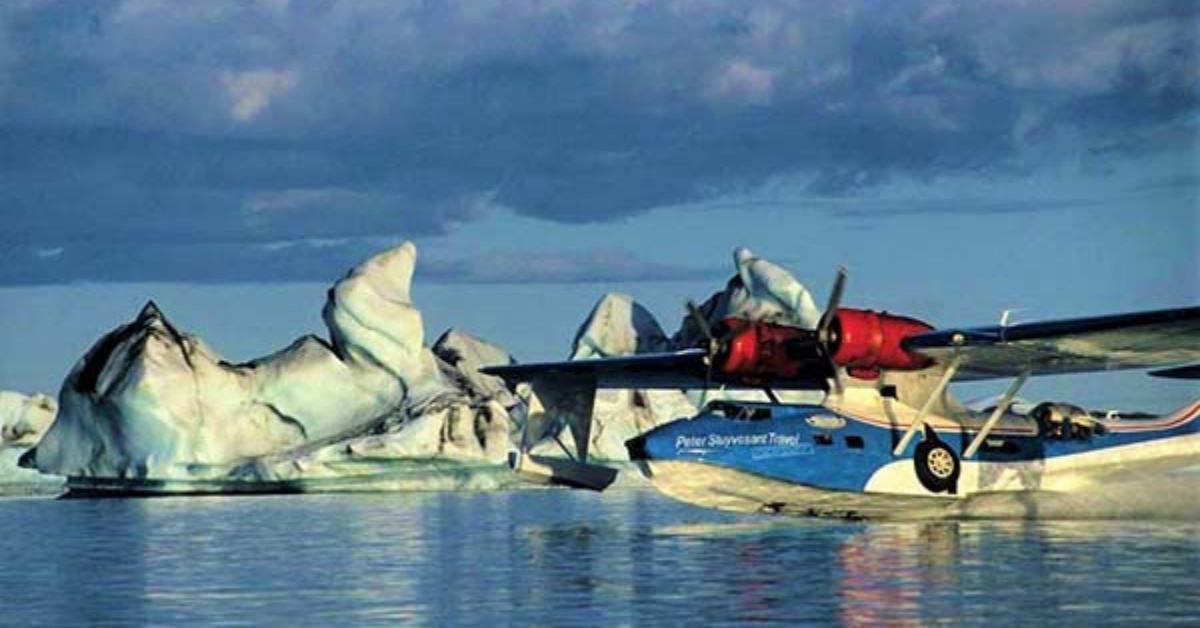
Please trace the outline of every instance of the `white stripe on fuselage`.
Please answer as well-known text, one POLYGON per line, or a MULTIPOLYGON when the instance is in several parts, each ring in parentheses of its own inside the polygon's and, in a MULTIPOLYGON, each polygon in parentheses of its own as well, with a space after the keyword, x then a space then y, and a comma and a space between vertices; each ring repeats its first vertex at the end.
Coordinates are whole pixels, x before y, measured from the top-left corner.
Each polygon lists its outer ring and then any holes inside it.
MULTIPOLYGON (((1115 479, 1133 479, 1140 475, 1158 473, 1195 465, 1200 455, 1200 434, 1193 433, 1179 436, 1030 461, 1014 462, 991 462, 963 461, 957 494, 961 498, 974 493, 1005 491, 1071 491, 1115 479)), ((865 487, 865 491, 900 495, 930 495, 916 477, 912 458, 905 458, 883 466, 872 475, 865 487)))
POLYGON ((842 517, 846 516, 875 518, 888 517, 911 517, 918 518, 955 516, 958 500, 943 497, 876 494, 828 490, 770 478, 744 471, 696 461, 678 460, 650 460, 638 462, 656 488, 668 496, 687 503, 734 512, 776 512, 788 514, 842 517))

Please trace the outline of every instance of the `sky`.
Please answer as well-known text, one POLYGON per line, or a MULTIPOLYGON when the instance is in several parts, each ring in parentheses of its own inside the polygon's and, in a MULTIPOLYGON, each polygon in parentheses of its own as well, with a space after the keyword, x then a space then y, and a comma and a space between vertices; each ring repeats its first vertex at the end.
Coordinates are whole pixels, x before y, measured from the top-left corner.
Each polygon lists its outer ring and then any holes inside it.
MULTIPOLYGON (((1200 301, 1200 5, 1190 1, 769 2, 591 1, 94 1, 7 0, 0 13, 0 389, 55 391, 72 364, 100 334, 132 318, 147 298, 233 359, 249 359, 284 346, 301 333, 325 333, 319 315, 325 288, 361 259, 409 239, 420 249, 414 296, 431 336, 456 325, 507 347, 522 360, 561 358, 592 303, 608 289, 632 293, 674 329, 686 298, 704 299, 732 274, 731 250, 743 245, 789 269, 822 300, 838 264, 851 270, 846 304, 906 313, 942 325, 991 324, 1005 308, 1022 308, 1018 320, 1192 305, 1200 301)), ((1046 393, 1083 392, 1104 403, 1150 403, 1194 397, 1197 391, 1127 377, 1120 383, 1038 383, 1046 393)))

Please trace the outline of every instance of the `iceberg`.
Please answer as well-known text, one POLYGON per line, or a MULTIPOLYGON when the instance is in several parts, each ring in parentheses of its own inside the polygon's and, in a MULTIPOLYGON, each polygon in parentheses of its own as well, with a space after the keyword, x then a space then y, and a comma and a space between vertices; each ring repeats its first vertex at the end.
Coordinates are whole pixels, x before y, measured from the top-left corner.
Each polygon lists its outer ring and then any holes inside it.
POLYGON ((60 491, 63 483, 62 478, 40 474, 36 471, 18 467, 18 459, 37 442, 54 420, 57 412, 57 405, 53 399, 41 394, 28 395, 10 391, 0 391, 0 495, 27 494, 60 491))
POLYGON ((329 342, 311 335, 272 355, 242 364, 229 364, 199 338, 178 329, 152 301, 132 321, 102 337, 73 368, 60 390, 58 418, 21 462, 44 473, 67 476, 77 485, 140 487, 169 490, 213 489, 243 489, 345 474, 337 469, 359 459, 431 459, 499 465, 504 459, 513 429, 507 406, 517 402, 504 388, 474 371, 480 364, 509 359, 505 352, 461 333, 448 333, 441 344, 442 358, 424 343, 423 319, 410 300, 410 284, 416 260, 416 246, 409 242, 368 259, 330 289, 322 315, 329 329, 329 342))
POLYGON ((337 437, 256 460, 232 472, 239 481, 268 485, 279 484, 302 490, 473 490, 515 487, 519 482, 504 466, 516 432, 513 422, 523 415, 520 399, 505 387, 501 379, 477 372, 484 366, 512 363, 512 357, 502 349, 459 330, 450 329, 419 356, 422 363, 436 367, 436 386, 431 385, 434 375, 423 370, 411 380, 408 396, 394 411, 337 437), (437 393, 425 396, 413 395, 413 390, 437 393))
POLYGON ((622 293, 608 293, 599 300, 578 330, 573 341, 570 359, 575 360, 600 358, 670 350, 670 341, 653 315, 643 306, 635 301, 630 295, 622 293))
MULTIPOLYGON (((667 422, 695 415, 700 405, 714 398, 766 399, 766 394, 758 391, 631 389, 598 389, 581 382, 577 387, 560 384, 539 389, 552 403, 544 408, 539 399, 532 398, 525 421, 521 449, 530 455, 515 458, 517 468, 540 480, 582 484, 593 488, 608 483, 600 475, 584 468, 559 468, 544 459, 555 455, 621 469, 628 460, 626 440, 667 422), (591 403, 575 402, 581 395, 592 395, 591 403)), ((815 328, 821 316, 809 292, 786 271, 741 247, 734 252, 736 273, 723 290, 711 296, 698 310, 708 328, 718 328, 717 322, 730 316, 815 328)), ((679 331, 669 338, 653 315, 626 293, 608 293, 598 301, 575 335, 569 360, 583 360, 679 350, 709 344, 700 323, 689 316, 684 318, 679 331)), ((777 394, 790 402, 819 402, 820 392, 784 391, 777 394)), ((642 478, 635 474, 621 474, 620 479, 642 478)))
MULTIPOLYGON (((520 443, 543 455, 560 455, 575 444, 564 423, 548 416, 527 386, 511 391, 501 379, 479 373, 481 367, 514 363, 508 351, 453 327, 427 345, 422 315, 411 300, 411 283, 418 253, 410 242, 368 258, 332 286, 322 312, 328 339, 309 335, 268 356, 237 364, 228 362, 199 337, 177 327, 152 300, 132 320, 101 337, 74 366, 60 389, 57 406, 44 396, 32 402, 0 397, 4 438, 21 444, 20 471, 66 477, 73 492, 162 493, 351 490, 437 490, 501 488, 521 485, 504 463, 520 443), (31 405, 49 411, 8 410, 31 405)), ((785 271, 741 248, 735 254, 736 276, 702 308, 712 322, 729 315, 760 317, 813 327, 820 316, 808 292, 785 271)), ((573 360, 670 350, 699 343, 688 319, 669 337, 651 313, 628 295, 613 293, 602 297, 581 325, 570 348, 573 360)), ((696 396, 673 390, 600 391, 595 401, 588 446, 593 459, 628 461, 624 441, 659 424, 696 412, 696 396)))
MULTIPOLYGON (((590 459, 608 462, 628 461, 628 454, 624 444, 626 440, 660 424, 696 413, 697 408, 681 390, 618 390, 602 389, 595 392, 588 453, 590 459)), ((608 293, 599 300, 580 327, 572 343, 571 360, 591 359, 671 350, 671 343, 653 315, 629 295, 621 293, 608 293)), ((575 441, 569 429, 560 429, 546 438, 544 427, 532 428, 536 444, 530 451, 537 455, 560 455, 563 449, 574 450, 575 441)), ((530 417, 543 416, 540 405, 530 409, 530 417)))
POLYGON ((34 445, 53 421, 57 411, 57 406, 54 400, 42 394, 25 395, 21 393, 9 391, 0 391, 0 443, 7 447, 28 447, 34 445))
MULTIPOLYGON (((756 255, 744 246, 734 250, 735 275, 728 282, 724 290, 714 294, 697 308, 712 327, 723 318, 732 317, 790 325, 806 329, 815 329, 822 315, 809 291, 786 270, 756 255)), ((700 345, 706 341, 695 321, 685 318, 679 330, 670 340, 675 348, 700 345)))
MULTIPOLYGON (((735 317, 768 321, 815 329, 822 315, 809 291, 784 269, 756 255, 747 248, 739 247, 733 253, 735 273, 723 290, 714 294, 698 308, 710 328, 715 327, 722 318, 735 317)), ((668 421, 696 414, 701 403, 716 398, 766 400, 765 393, 757 391, 690 391, 651 389, 603 390, 596 391, 587 457, 600 462, 628 461, 625 440, 668 421)), ((668 351, 705 345, 707 341, 696 322, 685 316, 677 332, 669 338, 653 314, 628 294, 608 293, 600 299, 579 328, 573 341, 570 359, 579 360, 668 351)), ((535 424, 531 429, 535 443, 529 450, 536 455, 551 455, 574 449, 574 440, 570 430, 535 424)), ((800 391, 776 391, 779 398, 792 402, 819 402, 820 393, 800 391)), ((539 405, 530 410, 531 419, 543 415, 539 405)))

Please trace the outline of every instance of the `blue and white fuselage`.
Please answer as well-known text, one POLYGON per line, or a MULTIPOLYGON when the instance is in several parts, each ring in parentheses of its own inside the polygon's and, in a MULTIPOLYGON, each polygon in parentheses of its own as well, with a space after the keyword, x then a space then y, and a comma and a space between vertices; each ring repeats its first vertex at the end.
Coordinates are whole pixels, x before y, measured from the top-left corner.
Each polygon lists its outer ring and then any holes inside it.
POLYGON ((688 502, 737 511, 767 511, 834 516, 897 516, 909 511, 924 517, 939 510, 958 515, 965 499, 990 494, 1076 491, 1117 478, 1128 481, 1140 474, 1155 474, 1195 464, 1200 454, 1200 436, 1195 419, 1200 415, 1200 401, 1173 414, 1152 419, 1088 420, 1086 425, 1049 426, 1025 415, 1005 414, 970 456, 965 455, 986 417, 968 414, 951 418, 931 416, 924 420, 924 435, 896 451, 911 423, 911 411, 902 406, 881 411, 865 407, 728 402, 709 404, 699 415, 667 423, 628 442, 631 456, 661 491, 688 502), (937 442, 949 450, 943 469, 937 455, 919 450, 937 442))
MULTIPOLYGON (((661 491, 688 502, 732 510, 871 517, 926 516, 1077 516, 1073 505, 1108 492, 1123 507, 1144 494, 1161 503, 1192 499, 1200 514, 1200 435, 1195 427, 1200 401, 1168 416, 1137 420, 1100 418, 1068 403, 1044 403, 1023 414, 1008 411, 1028 377, 1148 369, 1151 376, 1182 380, 1200 380, 1200 306, 1008 324, 938 328, 905 316, 839 306, 847 274, 840 268, 824 312, 814 327, 735 312, 719 294, 704 308, 689 304, 691 324, 704 342, 667 351, 538 364, 489 366, 480 372, 504 378, 510 385, 529 381, 546 411, 540 414, 569 427, 574 446, 565 462, 534 455, 524 447, 512 457, 514 471, 551 482, 603 491, 616 475, 611 469, 587 463, 595 392, 600 389, 761 390, 776 403, 709 404, 695 417, 676 420, 626 442, 631 456, 661 491), (948 394, 951 383, 1011 380, 1010 386, 987 415, 966 409, 948 394), (821 404, 783 404, 777 393, 813 394, 827 392, 821 404), (991 507, 1008 501, 1019 510, 1001 513, 991 507)), ((544 435, 543 423, 526 423, 524 443, 544 435)), ((1091 508, 1102 516, 1128 512, 1091 508)), ((604 320, 625 317, 606 312, 604 320)))

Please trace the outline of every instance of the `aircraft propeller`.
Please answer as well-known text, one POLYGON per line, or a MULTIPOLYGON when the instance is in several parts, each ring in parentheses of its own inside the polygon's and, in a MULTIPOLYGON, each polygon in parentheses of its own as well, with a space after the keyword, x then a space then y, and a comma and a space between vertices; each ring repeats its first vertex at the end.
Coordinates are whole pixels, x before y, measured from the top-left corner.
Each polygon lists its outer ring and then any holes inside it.
MULTIPOLYGON (((828 365, 834 390, 840 394, 844 388, 838 373, 838 366, 834 360, 835 349, 839 341, 836 323, 838 310, 845 289, 848 273, 845 267, 839 267, 835 278, 827 305, 815 332, 816 348, 828 365)), ((715 332, 704 314, 694 301, 688 300, 686 304, 687 312, 706 341, 706 351, 705 360, 706 366, 705 385, 701 400, 701 405, 706 404, 708 392, 711 387, 718 358, 729 349, 729 343, 742 328, 737 326, 729 327, 722 324, 715 332)))
POLYGON ((705 316, 693 301, 690 299, 685 302, 688 314, 694 321, 707 342, 705 360, 706 366, 705 385, 702 393, 701 402, 702 407, 707 404, 707 396, 712 383, 714 366, 718 355, 735 331, 729 330, 722 334, 721 338, 716 337, 705 316))
POLYGON ((838 366, 834 360, 834 352, 832 348, 838 341, 834 327, 838 308, 843 295, 848 274, 847 269, 843 266, 839 266, 827 305, 818 324, 817 331, 817 339, 822 352, 829 365, 834 387, 837 393, 841 393, 843 389, 842 383, 838 374, 838 366))

